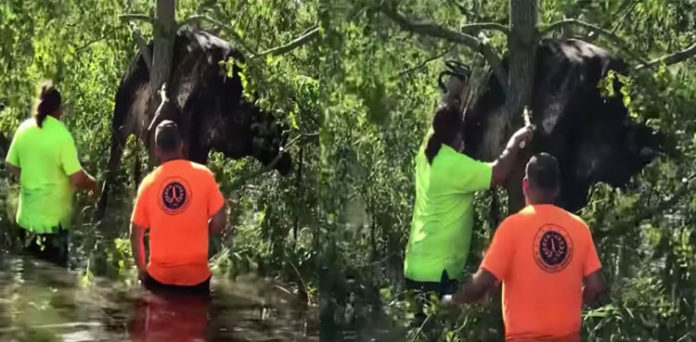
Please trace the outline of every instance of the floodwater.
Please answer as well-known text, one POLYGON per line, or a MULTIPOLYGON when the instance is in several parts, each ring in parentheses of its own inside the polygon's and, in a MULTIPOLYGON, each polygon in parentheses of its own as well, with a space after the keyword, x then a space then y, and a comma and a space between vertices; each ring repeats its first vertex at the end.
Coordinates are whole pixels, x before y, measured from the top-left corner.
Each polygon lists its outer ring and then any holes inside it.
POLYGON ((318 341, 318 314, 314 308, 308 307, 276 284, 257 278, 233 281, 213 276, 211 300, 194 297, 164 297, 155 295, 135 284, 95 277, 88 286, 83 283, 78 273, 27 257, 8 257, 0 251, 0 341, 35 342, 54 341, 77 342, 88 341, 199 342, 234 341, 244 342, 265 341, 318 341))

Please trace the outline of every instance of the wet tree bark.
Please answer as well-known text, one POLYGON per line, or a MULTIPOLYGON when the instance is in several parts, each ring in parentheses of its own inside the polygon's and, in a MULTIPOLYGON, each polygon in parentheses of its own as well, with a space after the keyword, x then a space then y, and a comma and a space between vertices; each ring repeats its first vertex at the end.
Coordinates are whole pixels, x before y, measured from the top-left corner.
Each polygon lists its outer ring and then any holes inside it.
POLYGON ((176 36, 177 24, 175 20, 175 16, 176 0, 157 0, 153 28, 154 43, 152 61, 153 68, 150 82, 153 95, 153 103, 157 103, 155 100, 160 96, 156 93, 164 83, 168 81, 170 76, 174 43, 176 36))
MULTIPOLYGON (((537 23, 538 11, 538 0, 510 0, 509 4, 510 16, 510 33, 508 37, 509 60, 506 102, 506 128, 507 134, 500 134, 501 138, 508 138, 512 133, 514 127, 520 127, 522 119, 521 115, 524 106, 530 106, 533 94, 535 67, 536 47, 538 39, 537 23)), ((509 177, 506 186, 508 193, 508 212, 513 213, 520 209, 524 204, 521 182, 523 177, 524 163, 528 158, 526 150, 522 150, 517 159, 519 164, 509 177)))
MULTIPOLYGON (((176 0, 157 0, 154 19, 152 23, 153 27, 153 50, 151 55, 141 34, 136 33, 136 40, 141 49, 142 58, 145 60, 150 76, 151 97, 149 106, 159 106, 161 101, 158 91, 164 83, 168 82, 172 67, 172 58, 178 25, 175 20, 176 0)), ((122 151, 118 151, 119 157, 110 157, 108 170, 100 199, 94 214, 94 221, 99 222, 104 218, 110 187, 114 182, 119 164, 122 151)), ((147 131, 147 125, 144 133, 145 141, 145 146, 153 146, 149 143, 155 136, 147 131)), ((117 153, 117 149, 121 149, 126 145, 119 146, 112 136, 111 154, 117 153)), ((148 166, 152 167, 155 163, 154 153, 148 148, 148 166)), ((140 171, 138 168, 135 183, 139 182, 140 171)), ((134 15, 139 19, 148 19, 143 15, 134 15)), ((140 152, 136 149, 136 155, 140 152)), ((149 119, 154 121, 154 117, 149 119)))

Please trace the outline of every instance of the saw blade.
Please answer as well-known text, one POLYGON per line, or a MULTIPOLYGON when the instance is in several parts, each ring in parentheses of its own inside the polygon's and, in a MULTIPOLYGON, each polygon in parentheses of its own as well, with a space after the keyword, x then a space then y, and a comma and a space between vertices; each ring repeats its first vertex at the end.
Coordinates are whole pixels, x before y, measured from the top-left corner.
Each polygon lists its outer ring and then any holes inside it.
MULTIPOLYGON (((525 106, 523 110, 523 118, 525 123, 525 127, 531 127, 530 112, 527 106, 525 106)), ((520 142, 519 147, 520 149, 524 149, 526 145, 526 143, 527 142, 524 141, 520 142)))
POLYGON ((525 124, 525 126, 530 126, 531 124, 530 116, 530 112, 527 106, 525 106, 523 112, 523 117, 525 124))

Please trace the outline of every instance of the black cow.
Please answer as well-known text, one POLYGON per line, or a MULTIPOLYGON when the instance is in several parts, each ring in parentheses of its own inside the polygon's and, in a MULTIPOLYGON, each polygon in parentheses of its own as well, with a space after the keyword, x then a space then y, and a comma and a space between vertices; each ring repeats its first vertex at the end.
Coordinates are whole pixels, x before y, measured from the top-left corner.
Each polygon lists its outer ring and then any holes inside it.
MULTIPOLYGON (((544 40, 538 45, 533 100, 531 105, 532 121, 537 127, 533 142, 520 159, 516 171, 507 187, 510 194, 510 209, 518 209, 524 204, 521 195, 521 178, 526 161, 532 153, 549 152, 559 160, 562 176, 561 205, 570 211, 576 211, 586 205, 590 186, 600 181, 618 187, 626 185, 630 179, 655 157, 660 147, 660 135, 644 125, 634 122, 629 116, 623 103, 618 80, 614 82, 615 97, 601 97, 598 83, 611 69, 620 74, 627 72, 627 65, 604 49, 577 39, 561 40, 544 40)), ((511 127, 507 127, 504 118, 504 94, 496 79, 489 77, 481 92, 467 112, 465 119, 465 149, 468 154, 483 160, 492 160, 503 149, 505 138, 511 135, 511 127)))
MULTIPOLYGON (((236 159, 251 156, 265 165, 271 164, 282 175, 287 175, 291 169, 291 157, 281 149, 285 139, 283 128, 273 115, 262 110, 242 96, 243 87, 238 73, 239 67, 235 65, 230 75, 222 62, 232 59, 243 62, 245 57, 227 42, 206 32, 182 30, 176 36, 170 81, 165 84, 168 102, 164 103, 160 115, 154 125, 165 119, 176 121, 182 131, 187 158, 205 165, 210 150, 221 151, 225 156, 236 159)), ((106 205, 109 185, 113 183, 119 168, 124 145, 127 137, 132 133, 145 143, 151 153, 154 141, 153 130, 148 130, 155 111, 160 104, 151 105, 152 97, 148 68, 139 53, 121 80, 116 96, 112 128, 112 139, 107 178, 96 216, 99 220, 103 216, 106 205)), ((152 42, 147 48, 152 52, 152 42)))

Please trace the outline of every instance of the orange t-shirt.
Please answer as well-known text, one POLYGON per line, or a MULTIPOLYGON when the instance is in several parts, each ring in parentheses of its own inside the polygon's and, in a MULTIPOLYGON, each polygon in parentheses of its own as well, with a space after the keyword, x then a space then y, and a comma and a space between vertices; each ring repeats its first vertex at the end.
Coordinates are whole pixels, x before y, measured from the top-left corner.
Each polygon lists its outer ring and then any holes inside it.
POLYGON ((518 213, 507 218, 496 231, 491 245, 480 267, 495 275, 503 284, 503 314, 507 341, 547 340, 552 341, 579 341, 582 307, 583 278, 601 268, 589 228, 580 218, 562 209, 552 205, 533 205, 525 208, 518 213))
POLYGON ((148 274, 157 281, 165 284, 187 286, 202 283, 211 275, 208 265, 208 220, 223 207, 224 201, 212 173, 204 166, 187 160, 179 159, 165 162, 146 177, 140 185, 131 221, 135 224, 149 229, 149 262, 147 268, 148 274))

